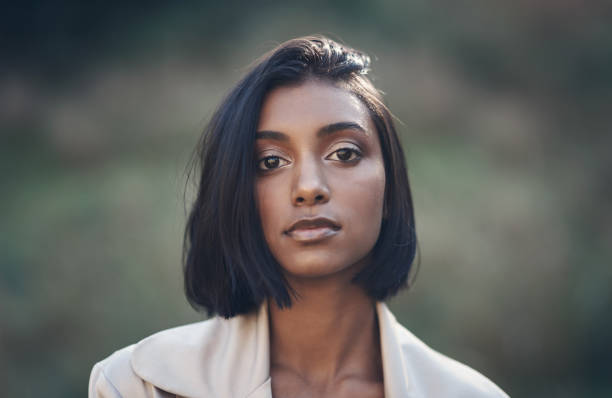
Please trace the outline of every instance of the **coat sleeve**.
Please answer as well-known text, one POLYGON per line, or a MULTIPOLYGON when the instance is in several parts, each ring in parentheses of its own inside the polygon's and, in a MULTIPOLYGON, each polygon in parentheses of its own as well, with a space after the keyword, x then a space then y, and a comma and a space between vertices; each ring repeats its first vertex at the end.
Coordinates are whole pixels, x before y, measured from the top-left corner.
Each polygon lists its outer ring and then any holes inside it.
POLYGON ((93 368, 90 376, 89 383, 88 398, 122 398, 122 396, 115 386, 107 379, 104 373, 102 363, 97 363, 93 368))
POLYGON ((129 346, 114 353, 110 356, 102 361, 95 364, 90 374, 88 394, 88 398, 157 398, 161 396, 156 388, 139 377, 133 370, 131 364, 131 358, 133 346, 129 346))

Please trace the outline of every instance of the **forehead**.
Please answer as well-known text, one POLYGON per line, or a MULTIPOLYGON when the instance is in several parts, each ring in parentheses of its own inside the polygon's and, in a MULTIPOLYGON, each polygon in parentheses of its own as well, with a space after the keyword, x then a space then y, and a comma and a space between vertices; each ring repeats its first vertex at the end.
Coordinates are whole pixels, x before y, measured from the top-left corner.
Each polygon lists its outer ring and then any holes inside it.
POLYGON ((334 123, 340 121, 352 121, 370 127, 371 121, 367 108, 355 95, 344 89, 334 86, 330 83, 316 80, 310 80, 297 86, 285 86, 277 88, 269 92, 264 101, 261 111, 258 130, 264 130, 271 129, 281 131, 291 130, 298 125, 305 128, 310 127, 317 128, 323 125, 334 123))

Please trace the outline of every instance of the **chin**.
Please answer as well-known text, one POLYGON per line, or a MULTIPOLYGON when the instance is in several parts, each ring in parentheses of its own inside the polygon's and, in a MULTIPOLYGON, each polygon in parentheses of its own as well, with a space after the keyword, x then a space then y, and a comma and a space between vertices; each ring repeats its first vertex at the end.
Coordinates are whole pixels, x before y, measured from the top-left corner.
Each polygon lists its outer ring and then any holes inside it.
POLYGON ((319 255, 312 253, 308 254, 302 253, 299 257, 287 262, 281 263, 282 268, 291 276, 297 278, 322 278, 343 273, 352 269, 351 274, 356 272, 356 268, 359 259, 340 259, 335 256, 323 255, 319 255))
POLYGON ((334 275, 343 270, 344 269, 340 267, 336 268, 337 267, 322 266, 319 264, 313 265, 295 266, 290 269, 284 269, 294 278, 300 278, 311 279, 324 278, 329 276, 334 275))

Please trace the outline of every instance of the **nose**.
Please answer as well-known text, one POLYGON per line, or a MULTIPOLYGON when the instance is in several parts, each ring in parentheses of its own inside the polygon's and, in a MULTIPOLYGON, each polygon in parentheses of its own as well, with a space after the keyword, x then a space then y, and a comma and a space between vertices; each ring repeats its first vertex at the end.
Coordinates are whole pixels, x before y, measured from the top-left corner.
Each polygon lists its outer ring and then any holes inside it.
POLYGON ((321 166, 316 159, 307 159, 299 163, 294 169, 295 171, 294 181, 292 189, 292 203, 296 206, 311 206, 328 202, 330 197, 330 193, 324 173, 321 166))

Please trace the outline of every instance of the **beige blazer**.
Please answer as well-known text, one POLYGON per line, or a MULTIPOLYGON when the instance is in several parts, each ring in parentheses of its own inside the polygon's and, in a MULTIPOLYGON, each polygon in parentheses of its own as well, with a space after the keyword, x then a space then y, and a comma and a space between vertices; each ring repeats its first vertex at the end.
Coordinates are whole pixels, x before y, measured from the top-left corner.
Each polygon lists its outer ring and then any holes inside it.
MULTIPOLYGON (((89 380, 89 398, 160 398, 165 397, 214 398, 272 398, 269 355, 269 339, 267 305, 263 305, 257 313, 239 316, 227 320, 220 317, 163 331, 146 338, 138 343, 121 349, 94 366, 89 380)), ((505 393, 484 376, 472 369, 431 349, 410 332, 400 325, 384 303, 377 303, 377 310, 380 332, 385 398, 451 397, 455 398, 508 397, 505 393)))

